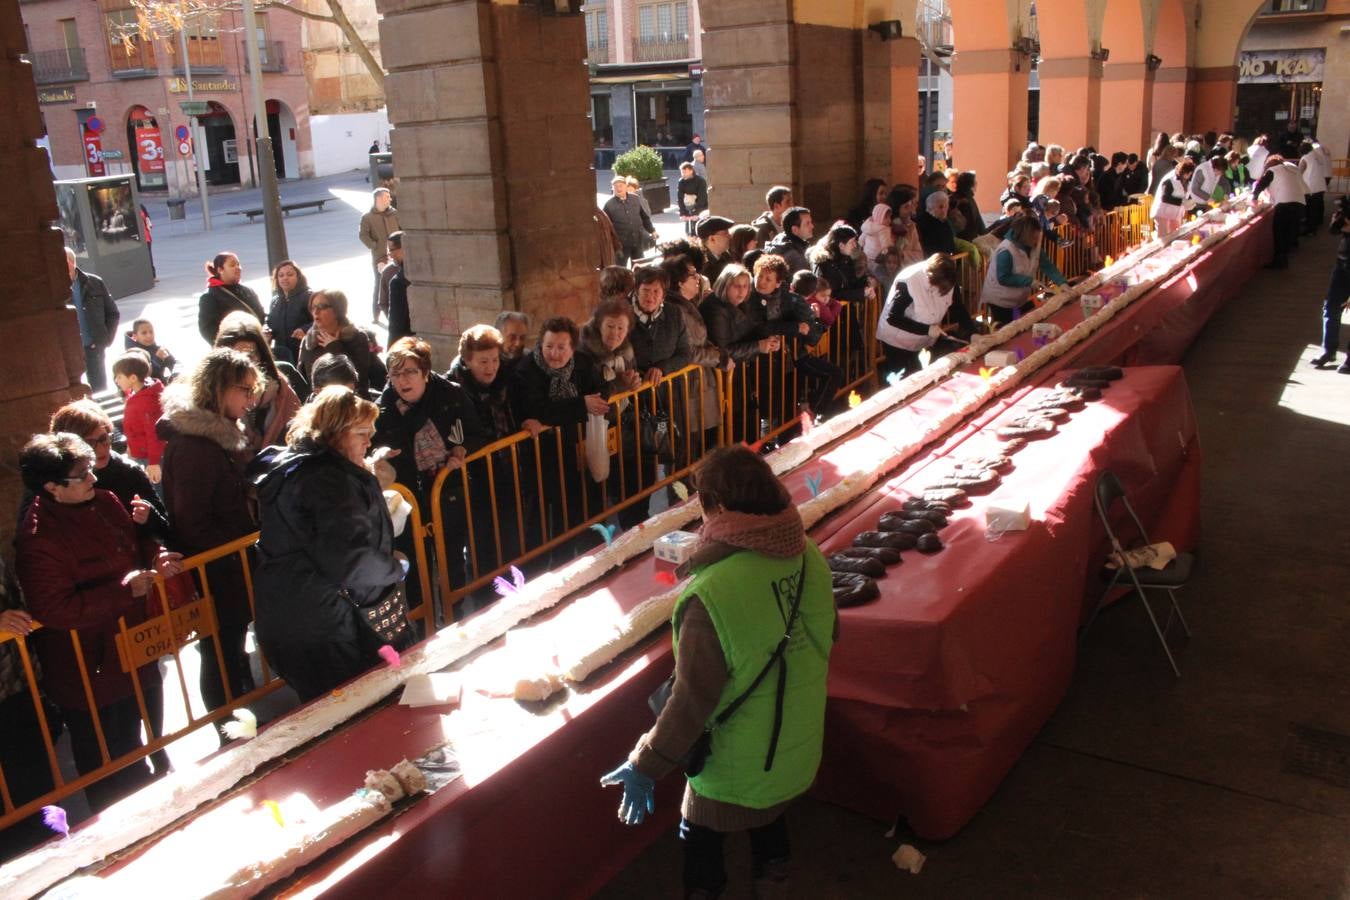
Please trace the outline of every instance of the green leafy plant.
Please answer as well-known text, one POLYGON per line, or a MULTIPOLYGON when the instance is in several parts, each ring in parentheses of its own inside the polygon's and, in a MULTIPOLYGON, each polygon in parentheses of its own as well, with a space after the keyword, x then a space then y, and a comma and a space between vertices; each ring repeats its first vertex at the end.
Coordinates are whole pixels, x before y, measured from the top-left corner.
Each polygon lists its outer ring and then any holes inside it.
POLYGON ((663 180, 662 156, 654 149, 645 145, 638 146, 617 156, 612 169, 616 175, 635 177, 643 183, 663 180))

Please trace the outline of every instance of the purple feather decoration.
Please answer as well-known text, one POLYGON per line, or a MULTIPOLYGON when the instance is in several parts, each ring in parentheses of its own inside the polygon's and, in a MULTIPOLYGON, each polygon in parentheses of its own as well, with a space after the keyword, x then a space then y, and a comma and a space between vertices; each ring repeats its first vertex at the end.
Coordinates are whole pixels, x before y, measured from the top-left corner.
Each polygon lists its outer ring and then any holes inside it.
POLYGON ((54 805, 48 805, 41 808, 42 819, 44 826, 64 837, 68 837, 70 831, 66 812, 62 807, 54 805))
POLYGON ((1015 321, 1021 318, 1022 313, 1020 307, 1018 308, 1014 308, 1012 312, 1012 320, 1015 321))
POLYGON ((1025 356, 1024 351, 1020 348, 1015 348, 1015 355, 1016 359, 1019 363, 1023 361, 1025 356))

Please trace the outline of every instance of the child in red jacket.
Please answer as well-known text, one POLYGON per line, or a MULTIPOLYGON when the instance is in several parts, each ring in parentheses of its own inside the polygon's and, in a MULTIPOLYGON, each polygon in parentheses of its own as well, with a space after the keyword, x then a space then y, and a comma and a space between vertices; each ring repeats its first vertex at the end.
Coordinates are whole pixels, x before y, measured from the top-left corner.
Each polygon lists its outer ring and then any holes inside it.
POLYGON ((112 369, 115 383, 126 395, 122 430, 127 439, 129 455, 145 466, 151 483, 159 484, 161 476, 160 463, 165 444, 156 434, 155 425, 162 415, 161 400, 164 385, 150 377, 151 366, 148 354, 144 350, 134 349, 128 351, 114 361, 112 369))

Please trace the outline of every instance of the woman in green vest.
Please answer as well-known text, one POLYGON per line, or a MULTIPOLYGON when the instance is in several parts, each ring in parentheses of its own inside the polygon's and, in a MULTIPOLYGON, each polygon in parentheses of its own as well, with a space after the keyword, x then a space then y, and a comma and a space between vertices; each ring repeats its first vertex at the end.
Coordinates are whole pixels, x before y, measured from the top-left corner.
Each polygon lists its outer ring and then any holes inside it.
POLYGON ((722 843, 727 832, 750 831, 754 878, 760 894, 782 890, 789 851, 784 811, 814 780, 821 757, 828 659, 838 626, 828 566, 818 548, 806 538, 801 518, 790 496, 762 458, 743 446, 716 449, 700 465, 694 477, 705 512, 700 545, 680 573, 692 575, 676 606, 672 621, 676 664, 671 690, 653 728, 639 740, 626 763, 600 781, 625 788, 618 815, 627 824, 638 825, 654 808, 654 783, 673 769, 683 765, 688 776, 679 831, 684 847, 685 897, 717 897, 726 886, 722 843))

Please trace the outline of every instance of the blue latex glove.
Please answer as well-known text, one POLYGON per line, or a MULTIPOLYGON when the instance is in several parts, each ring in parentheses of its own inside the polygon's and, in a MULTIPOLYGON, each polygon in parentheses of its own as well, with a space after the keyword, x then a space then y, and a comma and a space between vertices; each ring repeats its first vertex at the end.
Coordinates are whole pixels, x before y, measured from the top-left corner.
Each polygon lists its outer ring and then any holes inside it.
POLYGON ((646 815, 654 812, 654 781, 641 773, 630 762, 626 762, 610 773, 603 776, 600 782, 602 786, 622 785, 623 793, 618 812, 619 819, 627 825, 638 825, 642 823, 646 815))

